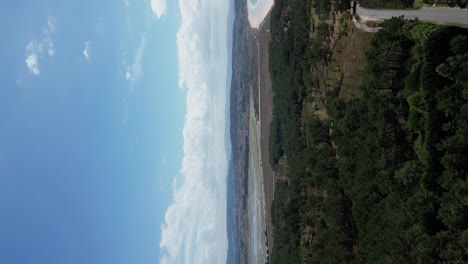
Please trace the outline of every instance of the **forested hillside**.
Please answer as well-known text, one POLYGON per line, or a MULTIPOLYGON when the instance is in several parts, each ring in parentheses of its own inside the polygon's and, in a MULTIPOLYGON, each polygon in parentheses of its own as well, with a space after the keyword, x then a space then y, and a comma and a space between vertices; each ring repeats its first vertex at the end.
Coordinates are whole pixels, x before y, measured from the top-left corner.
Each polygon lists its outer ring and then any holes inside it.
POLYGON ((297 0, 293 1, 277 1, 272 13, 272 42, 270 46, 270 69, 272 76, 274 96, 274 117, 270 135, 271 161, 278 174, 272 213, 274 226, 274 247, 272 251, 272 263, 468 263, 468 88, 468 30, 407 21, 397 18, 382 23, 382 30, 375 35, 367 54, 366 66, 360 76, 360 97, 350 99, 338 98, 336 91, 345 87, 346 83, 322 96, 328 114, 327 118, 303 114, 304 99, 315 96, 318 83, 314 78, 318 60, 328 60, 332 51, 322 44, 329 31, 316 26, 316 32, 312 34, 310 1, 297 0))
POLYGON ((413 7, 415 0, 360 0, 359 3, 361 5, 368 8, 404 8, 413 7))

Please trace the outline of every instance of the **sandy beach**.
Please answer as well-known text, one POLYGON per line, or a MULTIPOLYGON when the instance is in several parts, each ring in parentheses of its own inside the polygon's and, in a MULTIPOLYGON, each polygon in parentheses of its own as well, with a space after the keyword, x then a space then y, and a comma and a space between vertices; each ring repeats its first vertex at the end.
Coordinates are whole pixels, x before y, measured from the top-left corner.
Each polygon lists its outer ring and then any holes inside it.
POLYGON ((248 12, 248 16, 249 22, 251 27, 254 28, 258 29, 261 25, 263 21, 267 21, 265 19, 274 4, 274 0, 257 0, 256 2, 252 2, 252 0, 247 0, 248 12))

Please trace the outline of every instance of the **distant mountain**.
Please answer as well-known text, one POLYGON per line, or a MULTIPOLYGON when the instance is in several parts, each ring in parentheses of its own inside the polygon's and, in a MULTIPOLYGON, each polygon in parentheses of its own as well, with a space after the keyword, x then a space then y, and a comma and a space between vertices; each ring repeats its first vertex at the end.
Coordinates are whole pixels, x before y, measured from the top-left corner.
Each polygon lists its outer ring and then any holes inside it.
POLYGON ((232 146, 232 157, 228 179, 228 212, 227 217, 229 246, 228 247, 228 258, 227 263, 247 263, 248 252, 247 250, 248 242, 247 238, 248 227, 246 202, 247 194, 248 144, 249 98, 248 71, 246 65, 248 65, 247 42, 248 33, 247 6, 246 0, 235 0, 233 6, 235 13, 233 28, 232 51, 232 76, 230 96, 230 134, 232 146))

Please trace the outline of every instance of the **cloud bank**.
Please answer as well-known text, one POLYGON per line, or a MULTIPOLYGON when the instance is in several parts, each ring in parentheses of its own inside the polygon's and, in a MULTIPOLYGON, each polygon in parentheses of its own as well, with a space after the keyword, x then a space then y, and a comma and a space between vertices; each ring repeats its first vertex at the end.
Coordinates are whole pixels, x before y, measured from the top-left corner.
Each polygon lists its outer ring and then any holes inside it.
POLYGON ((25 62, 28 69, 30 73, 36 76, 40 75, 39 59, 43 57, 43 54, 46 50, 48 56, 54 56, 55 50, 53 39, 52 39, 55 32, 55 22, 53 18, 48 18, 47 25, 43 31, 43 35, 40 41, 35 40, 31 40, 28 44, 25 49, 26 53, 26 57, 25 62))
POLYGON ((228 66, 227 30, 229 1, 209 0, 199 1, 179 0, 182 21, 177 36, 177 42, 179 65, 179 86, 183 89, 187 88, 187 102, 183 138, 184 142, 183 147, 184 153, 181 172, 182 183, 173 189, 173 202, 167 209, 162 227, 162 235, 160 243, 161 253, 160 263, 200 263, 205 264, 226 262, 228 245, 226 221, 226 197, 227 193, 226 182, 228 165, 225 141, 225 115, 228 66))
POLYGON ((164 14, 166 13, 167 5, 167 4, 166 0, 151 0, 151 7, 154 14, 159 18, 164 14))

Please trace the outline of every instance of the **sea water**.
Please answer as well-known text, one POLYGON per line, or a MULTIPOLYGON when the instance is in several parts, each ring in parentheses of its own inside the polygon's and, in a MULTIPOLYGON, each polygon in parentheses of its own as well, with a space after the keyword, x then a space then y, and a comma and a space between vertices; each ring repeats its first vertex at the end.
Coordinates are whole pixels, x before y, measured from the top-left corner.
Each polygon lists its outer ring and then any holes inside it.
POLYGON ((249 0, 248 5, 248 15, 249 23, 252 28, 259 28, 262 23, 272 7, 274 3, 274 0, 249 0))
POLYGON ((251 6, 256 6, 257 4, 260 0, 249 0, 251 6))

